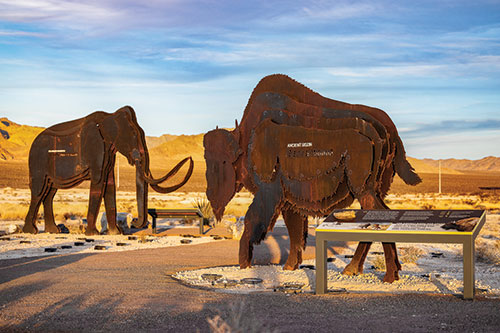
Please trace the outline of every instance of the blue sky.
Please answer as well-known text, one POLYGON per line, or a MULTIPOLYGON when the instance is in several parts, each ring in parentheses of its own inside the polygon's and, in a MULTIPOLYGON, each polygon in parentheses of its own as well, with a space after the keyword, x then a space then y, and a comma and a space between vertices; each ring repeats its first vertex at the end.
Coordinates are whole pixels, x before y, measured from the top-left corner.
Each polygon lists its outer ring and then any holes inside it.
POLYGON ((229 127, 240 118, 253 88, 262 77, 274 73, 287 74, 325 96, 339 100, 382 108, 390 115, 399 130, 408 154, 413 157, 478 159, 489 155, 500 156, 500 1, 283 1, 97 0, 86 1, 48 0, 0 0, 0 115, 22 124, 45 126, 80 117, 96 110, 113 111, 124 105, 133 106, 147 135, 203 133, 218 126, 229 127))

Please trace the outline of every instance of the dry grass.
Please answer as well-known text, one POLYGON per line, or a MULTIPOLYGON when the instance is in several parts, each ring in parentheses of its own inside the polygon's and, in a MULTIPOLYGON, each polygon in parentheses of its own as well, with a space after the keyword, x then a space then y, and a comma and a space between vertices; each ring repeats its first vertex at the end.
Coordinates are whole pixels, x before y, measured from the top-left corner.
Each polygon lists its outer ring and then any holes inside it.
POLYGON ((476 248, 476 258, 481 261, 498 266, 500 266, 500 240, 497 240, 489 242, 484 240, 485 239, 480 239, 476 248))
POLYGON ((206 318, 212 333, 238 333, 276 332, 275 330, 269 330, 256 318, 248 314, 254 313, 251 308, 248 308, 243 301, 238 302, 231 302, 228 307, 227 311, 229 314, 227 318, 223 319, 221 315, 217 315, 212 318, 206 318))
MULTIPOLYGON (((402 247, 398 248, 398 255, 399 261, 403 264, 413 264, 417 262, 419 258, 421 258, 425 253, 425 251, 417 247, 413 246, 406 247, 402 247)), ((383 255, 376 255, 370 262, 374 269, 381 271, 386 271, 385 256, 383 255)))

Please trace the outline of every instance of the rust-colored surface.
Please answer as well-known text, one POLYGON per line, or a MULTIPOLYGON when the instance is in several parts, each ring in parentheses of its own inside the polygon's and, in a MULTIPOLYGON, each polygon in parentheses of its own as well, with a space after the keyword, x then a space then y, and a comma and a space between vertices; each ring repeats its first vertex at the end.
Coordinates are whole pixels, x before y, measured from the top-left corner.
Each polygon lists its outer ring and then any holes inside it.
POLYGON ((116 194, 114 170, 116 151, 127 157, 129 163, 136 166, 136 174, 138 217, 137 227, 144 227, 147 222, 147 203, 148 183, 158 192, 167 193, 175 190, 185 184, 192 174, 193 162, 190 157, 180 162, 166 175, 159 179, 154 179, 149 169, 149 155, 146 144, 144 132, 137 122, 135 111, 128 105, 112 113, 99 111, 79 119, 62 123, 49 127, 37 136, 31 146, 29 157, 29 171, 31 195, 31 201, 23 229, 24 232, 36 233, 38 230, 35 223, 39 207, 43 201, 44 209, 45 231, 55 233, 60 232, 54 221, 53 206, 53 198, 58 189, 65 189, 73 187, 86 180, 91 180, 86 235, 98 234, 95 224, 101 202, 104 198, 109 233, 116 234, 122 232, 116 224, 116 194), (189 159, 190 165, 185 177, 179 184, 169 187, 163 187, 159 185, 175 174, 189 159))
MULTIPOLYGON (((272 75, 262 79, 254 90, 245 109, 241 122, 233 131, 218 129, 208 132, 204 139, 207 186, 207 196, 211 203, 217 218, 221 218, 228 202, 243 186, 254 194, 254 199, 245 216, 245 228, 240 244, 239 263, 242 268, 250 266, 251 262, 253 245, 259 243, 272 228, 278 215, 282 213, 290 235, 291 250, 284 269, 296 269, 301 261, 301 252, 307 237, 307 215, 322 216, 336 208, 346 208, 357 198, 364 209, 387 208, 383 201, 396 172, 407 184, 418 184, 420 179, 406 159, 404 148, 393 122, 384 111, 367 106, 350 104, 325 98, 285 75, 272 75)), ((397 279, 398 262, 394 244, 384 244, 388 269, 384 281, 391 282, 397 279)), ((345 274, 359 274, 371 243, 361 243, 352 261, 345 270, 345 274)))

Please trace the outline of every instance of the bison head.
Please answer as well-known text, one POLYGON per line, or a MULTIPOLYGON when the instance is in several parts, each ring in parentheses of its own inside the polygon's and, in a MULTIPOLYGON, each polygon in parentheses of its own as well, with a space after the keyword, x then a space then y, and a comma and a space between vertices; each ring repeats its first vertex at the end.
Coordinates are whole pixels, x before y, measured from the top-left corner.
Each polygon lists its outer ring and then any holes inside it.
POLYGON ((238 144, 239 138, 239 133, 238 128, 232 132, 222 129, 216 129, 209 132, 204 136, 204 147, 205 151, 204 155, 206 162, 207 197, 210 202, 216 218, 220 221, 223 215, 226 206, 233 197, 236 191, 236 180, 235 163, 242 152, 238 144))

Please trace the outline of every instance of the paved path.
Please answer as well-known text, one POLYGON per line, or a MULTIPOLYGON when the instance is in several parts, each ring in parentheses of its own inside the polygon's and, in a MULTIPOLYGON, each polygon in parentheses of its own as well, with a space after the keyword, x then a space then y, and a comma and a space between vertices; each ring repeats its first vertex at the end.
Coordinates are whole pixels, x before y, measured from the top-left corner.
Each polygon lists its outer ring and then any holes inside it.
MULTIPOLYGON (((286 332, 362 331, 405 331, 428 332, 440 330, 451 331, 499 332, 500 327, 500 300, 477 298, 473 301, 464 301, 456 297, 439 295, 333 294, 318 296, 310 294, 288 295, 281 293, 267 293, 244 295, 226 294, 186 287, 167 276, 179 270, 222 265, 233 265, 237 263, 238 241, 222 240, 200 245, 145 250, 4 260, 0 260, 0 331, 77 331, 133 332, 142 331, 185 332, 210 332, 207 319, 219 315, 233 326, 247 333, 252 326, 260 332, 265 329, 286 332), (238 322, 238 314, 240 308, 243 315, 238 322)), ((285 229, 276 228, 274 235, 256 248, 255 255, 258 262, 272 261, 283 262, 286 258, 287 235, 285 229)), ((313 246, 308 246, 306 257, 313 257, 313 246)), ((310 237, 309 244, 314 244, 314 237, 310 237)), ((340 247, 332 250, 342 251, 340 247)))

